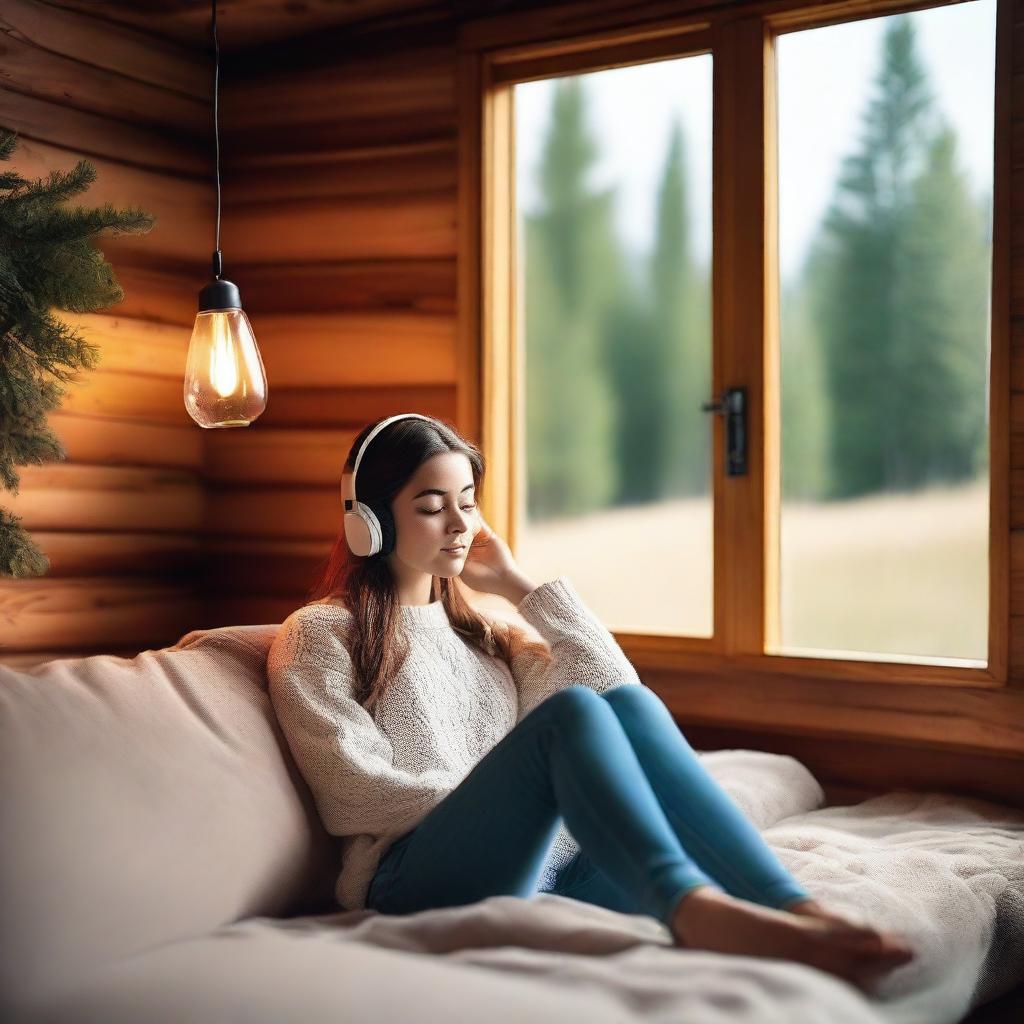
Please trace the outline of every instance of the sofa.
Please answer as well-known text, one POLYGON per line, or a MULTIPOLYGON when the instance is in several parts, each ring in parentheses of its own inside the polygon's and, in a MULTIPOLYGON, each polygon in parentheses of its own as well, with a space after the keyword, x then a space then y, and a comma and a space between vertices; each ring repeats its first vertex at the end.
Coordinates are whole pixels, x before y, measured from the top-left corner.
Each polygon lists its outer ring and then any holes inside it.
POLYGON ((998 804, 942 793, 895 791, 855 805, 828 807, 814 774, 793 757, 749 750, 698 751, 705 763, 813 895, 866 921, 902 931, 919 954, 868 993, 802 963, 673 948, 668 930, 651 916, 623 914, 550 893, 492 897, 472 905, 399 916, 340 909, 332 894, 340 863, 340 840, 326 833, 273 714, 266 688, 265 661, 277 624, 193 630, 172 646, 126 658, 107 655, 53 660, 22 671, 0 665, 0 921, 0 1020, 7 1022, 304 1022, 540 1022, 729 1021, 852 1024, 953 1022, 1024 981, 1024 813, 998 804))

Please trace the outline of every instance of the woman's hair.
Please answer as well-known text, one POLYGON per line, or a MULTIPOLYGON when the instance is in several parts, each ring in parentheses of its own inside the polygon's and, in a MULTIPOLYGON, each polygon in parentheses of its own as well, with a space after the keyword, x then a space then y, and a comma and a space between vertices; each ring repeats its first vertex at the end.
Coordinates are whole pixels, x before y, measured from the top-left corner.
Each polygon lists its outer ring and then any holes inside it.
MULTIPOLYGON (((408 647, 398 648, 397 631, 400 620, 396 581, 387 562, 388 550, 366 557, 354 555, 348 547, 343 525, 307 601, 330 599, 343 604, 352 614, 348 640, 356 676, 356 699, 371 713, 408 655, 408 647)), ((411 418, 393 422, 374 437, 360 462, 356 484, 358 501, 371 506, 379 518, 382 511, 391 516, 391 502, 423 462, 438 454, 452 451, 466 455, 471 465, 478 500, 486 466, 481 451, 444 421, 411 418)), ((452 627, 469 643, 508 662, 525 649, 546 661, 552 657, 547 643, 533 641, 519 627, 482 615, 467 602, 454 578, 432 577, 431 598, 441 600, 452 627)), ((357 453, 367 435, 381 420, 364 426, 353 442, 343 472, 351 474, 357 453)))

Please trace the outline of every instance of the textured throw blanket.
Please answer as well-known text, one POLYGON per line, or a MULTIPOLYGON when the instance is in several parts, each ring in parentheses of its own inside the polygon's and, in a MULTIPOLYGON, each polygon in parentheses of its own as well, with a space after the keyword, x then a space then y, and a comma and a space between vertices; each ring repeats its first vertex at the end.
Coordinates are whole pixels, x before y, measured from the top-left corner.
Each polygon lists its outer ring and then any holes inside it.
MULTIPOLYGON (((788 961, 674 949, 668 931, 652 917, 623 914, 544 892, 526 900, 497 896, 472 905, 391 918, 368 910, 282 922, 255 918, 231 929, 281 940, 283 931, 421 954, 488 972, 475 980, 494 995, 503 988, 498 978, 519 978, 536 1020, 548 1020, 568 1010, 572 1018, 592 1022, 643 1022, 880 1024, 950 1024, 1024 981, 1024 814, 997 804, 944 794, 897 791, 850 806, 823 807, 824 792, 808 770, 792 757, 748 750, 699 752, 709 770, 758 826, 784 863, 817 899, 854 917, 904 934, 918 953, 915 960, 883 977, 870 995, 823 971, 788 961)), ((461 986, 461 1006, 481 1008, 472 980, 450 981, 461 986)), ((513 1020, 523 1007, 519 1001, 506 1007, 490 1006, 489 1019, 513 1020)), ((421 1005, 416 1020, 436 1019, 421 1005)))

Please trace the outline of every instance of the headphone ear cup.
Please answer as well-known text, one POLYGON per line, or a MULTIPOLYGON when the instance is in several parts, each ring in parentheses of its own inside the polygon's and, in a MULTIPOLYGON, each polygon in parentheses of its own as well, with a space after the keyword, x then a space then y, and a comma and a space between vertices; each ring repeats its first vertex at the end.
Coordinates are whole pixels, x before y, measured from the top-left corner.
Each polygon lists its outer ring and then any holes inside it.
POLYGON ((394 550, 396 541, 396 530, 393 518, 389 508, 378 506, 373 509, 380 527, 381 541, 380 555, 388 555, 394 550))
POLYGON ((367 557, 372 548, 375 528, 368 517, 366 507, 361 503, 357 502, 355 511, 346 512, 344 519, 344 530, 349 549, 356 555, 362 557, 367 557))

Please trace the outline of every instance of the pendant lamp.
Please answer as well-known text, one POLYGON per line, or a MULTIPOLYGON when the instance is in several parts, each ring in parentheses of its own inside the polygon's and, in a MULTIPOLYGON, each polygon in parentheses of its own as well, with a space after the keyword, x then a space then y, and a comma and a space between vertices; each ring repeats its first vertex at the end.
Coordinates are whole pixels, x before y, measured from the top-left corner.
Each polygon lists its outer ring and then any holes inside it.
POLYGON ((222 278, 222 256, 220 246, 221 194, 218 114, 219 54, 216 29, 216 0, 212 0, 212 30, 214 50, 214 92, 213 101, 216 175, 216 238, 212 261, 212 279, 199 293, 198 311, 189 347, 184 384, 184 401, 188 413, 199 426, 206 428, 247 426, 263 412, 266 406, 267 383, 263 363, 249 320, 241 306, 239 289, 234 283, 222 278))

